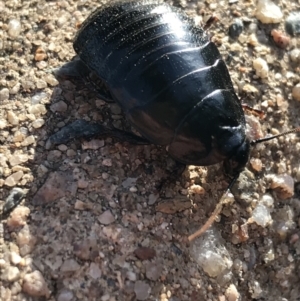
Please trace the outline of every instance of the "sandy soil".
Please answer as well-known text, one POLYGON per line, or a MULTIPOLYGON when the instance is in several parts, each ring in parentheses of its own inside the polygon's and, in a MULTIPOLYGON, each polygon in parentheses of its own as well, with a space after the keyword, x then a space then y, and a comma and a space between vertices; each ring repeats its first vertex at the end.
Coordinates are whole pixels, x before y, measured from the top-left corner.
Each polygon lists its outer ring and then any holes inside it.
MULTIPOLYGON (((101 2, 89 0, 69 1, 29 1, 7 0, 0 3, 0 201, 7 204, 22 201, 13 211, 2 216, 0 260, 1 275, 0 300, 55 300, 62 301, 85 300, 170 300, 205 300, 228 301, 245 300, 292 301, 300 300, 300 195, 299 136, 292 134, 256 147, 251 154, 251 161, 233 189, 235 202, 225 208, 212 229, 188 246, 181 241, 206 221, 228 183, 221 165, 206 168, 189 166, 181 176, 173 177, 176 164, 163 148, 152 145, 138 146, 108 138, 100 138, 90 141, 76 140, 50 148, 45 143, 53 133, 77 119, 99 122, 122 129, 130 129, 117 104, 107 104, 82 82, 57 81, 51 71, 71 60, 74 55, 72 41, 79 25, 101 2), (258 208, 262 216, 260 226, 254 221, 258 208)), ((299 1, 282 1, 278 4, 284 16, 278 24, 262 24, 255 16, 256 1, 175 1, 175 5, 181 7, 199 23, 214 13, 220 20, 208 30, 226 61, 238 95, 249 105, 265 112, 266 116, 263 120, 250 114, 249 120, 254 138, 268 133, 275 134, 299 125, 300 102, 291 96, 293 89, 300 81, 299 37, 289 37, 285 49, 277 46, 270 34, 272 29, 284 30, 284 22, 290 12, 299 10, 299 1), (244 29, 238 39, 228 37, 228 28, 235 18, 243 19, 244 29), (258 58, 265 59, 269 69, 267 78, 257 77, 252 61, 258 58)))

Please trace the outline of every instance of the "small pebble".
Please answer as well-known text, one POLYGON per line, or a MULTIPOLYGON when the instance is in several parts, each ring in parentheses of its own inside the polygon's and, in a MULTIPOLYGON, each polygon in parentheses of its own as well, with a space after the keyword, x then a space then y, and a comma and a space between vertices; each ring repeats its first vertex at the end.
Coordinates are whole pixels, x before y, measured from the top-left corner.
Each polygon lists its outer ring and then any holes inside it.
POLYGON ((250 34, 250 36, 248 38, 247 42, 250 46, 255 47, 259 45, 259 43, 256 35, 253 33, 254 34, 250 34))
POLYGON ((37 88, 39 89, 43 89, 47 87, 47 83, 46 82, 42 80, 38 80, 36 83, 37 88))
POLYGON ((15 252, 13 250, 10 254, 10 260, 13 265, 18 265, 22 260, 21 256, 15 252))
POLYGON ((38 271, 33 272, 24 276, 22 290, 29 295, 35 297, 40 297, 44 296, 48 298, 50 294, 49 290, 45 281, 42 274, 38 271))
POLYGON ((291 61, 295 63, 300 63, 300 49, 296 48, 294 49, 289 53, 291 61))
POLYGON ((122 112, 121 107, 119 105, 115 104, 111 104, 110 107, 111 113, 116 115, 120 115, 122 112))
POLYGON ((282 175, 270 175, 267 177, 271 180, 271 184, 270 187, 275 191, 277 196, 282 200, 290 198, 294 195, 294 181, 292 177, 289 175, 286 174, 282 175))
POLYGON ((53 87, 58 85, 59 82, 58 81, 52 74, 48 74, 46 75, 45 75, 44 79, 49 85, 53 87))
POLYGON ((58 146, 58 149, 63 152, 67 150, 68 148, 66 145, 62 144, 58 146))
POLYGON ((138 259, 143 260, 149 260, 155 257, 156 255, 156 251, 154 249, 146 247, 138 247, 134 252, 134 254, 138 259))
POLYGON ((162 265, 155 262, 148 262, 150 263, 146 264, 146 276, 148 279, 153 281, 157 281, 161 275, 162 271, 162 265))
POLYGON ((13 39, 18 38, 21 32, 21 24, 19 20, 15 19, 11 19, 8 24, 8 33, 9 37, 13 39))
POLYGON ((148 204, 151 205, 155 204, 159 197, 159 195, 157 194, 150 194, 148 200, 148 204))
POLYGON ((47 98, 48 96, 48 94, 44 92, 40 92, 31 97, 31 103, 32 105, 39 104, 42 100, 47 98))
POLYGON ((72 149, 68 149, 67 152, 67 156, 69 157, 73 157, 77 155, 76 151, 72 149))
POLYGON ((6 120, 2 119, 0 119, 0 129, 3 129, 7 127, 7 123, 6 120))
POLYGON ((35 115, 37 117, 41 115, 45 115, 43 114, 47 113, 47 109, 46 109, 45 105, 41 104, 33 104, 33 105, 29 107, 28 112, 31 114, 35 115))
POLYGON ((253 283, 249 284, 249 288, 252 290, 250 290, 252 298, 255 299, 259 299, 261 296, 263 292, 262 288, 261 287, 259 282, 257 281, 253 281, 253 283))
POLYGON ((130 187, 129 191, 134 193, 135 192, 139 191, 138 190, 135 186, 131 186, 133 187, 130 187))
POLYGON ((205 194, 205 190, 202 186, 195 184, 194 184, 190 186, 189 189, 189 193, 195 193, 193 194, 203 195, 205 194))
POLYGON ((252 216, 249 221, 250 222, 254 222, 259 225, 263 227, 265 227, 272 222, 272 218, 270 214, 270 209, 264 205, 262 204, 258 204, 252 212, 252 216))
POLYGON ((28 217, 30 213, 30 209, 28 207, 23 206, 16 208, 10 215, 10 216, 7 221, 7 225, 11 228, 16 228, 25 225, 28 217))
POLYGON ((10 124, 13 125, 18 125, 19 123, 19 119, 15 113, 11 111, 8 111, 7 114, 7 118, 10 124))
POLYGON ((190 253, 196 262, 201 266, 205 273, 212 277, 216 277, 222 274, 225 270, 230 269, 232 265, 232 261, 229 253, 228 252, 219 235, 214 228, 209 228, 204 235, 194 240, 190 247, 190 253))
POLYGON ((104 166, 108 166, 108 167, 112 166, 112 160, 110 159, 104 159, 102 162, 102 163, 104 166))
POLYGON ((251 166, 254 170, 258 172, 262 170, 263 165, 261 160, 257 158, 251 158, 250 161, 251 166))
MULTIPOLYGON (((31 249, 35 244, 37 239, 36 238, 30 231, 30 229, 26 223, 17 235, 16 239, 17 245, 21 248, 24 246, 29 246, 31 249)), ((21 252, 20 251, 20 255, 23 256, 21 252)))
POLYGON ((16 154, 12 155, 9 159, 9 162, 12 167, 18 165, 23 164, 21 163, 26 163, 28 161, 29 157, 27 154, 16 154))
POLYGON ((35 61, 41 61, 46 59, 47 57, 47 55, 44 49, 40 47, 38 47, 35 53, 35 58, 34 56, 35 61))
POLYGON ((77 271, 78 269, 79 271, 80 266, 77 262, 76 260, 72 259, 68 259, 64 261, 60 269, 61 272, 66 273, 73 273, 77 271))
POLYGON ((256 15, 257 19, 263 23, 269 24, 270 23, 280 23, 283 17, 283 14, 280 8, 273 2, 269 0, 259 0, 256 7, 256 15))
POLYGON ((292 95, 295 100, 300 101, 300 83, 299 83, 295 85, 292 90, 292 95))
POLYGON ((122 182, 122 186, 125 188, 129 188, 130 187, 136 183, 137 178, 131 178, 129 177, 122 182))
POLYGON ((136 281, 134 287, 134 291, 136 295, 136 299, 139 300, 147 300, 149 297, 151 290, 151 288, 146 282, 142 281, 136 281))
POLYGON ((101 268, 100 270, 99 265, 93 262, 90 265, 88 273, 91 278, 94 279, 99 279, 101 277, 102 273, 101 268))
POLYGON ((1 102, 9 99, 9 90, 8 88, 4 88, 0 90, 0 100, 1 102))
MULTIPOLYGON (((7 212, 13 208, 20 203, 23 198, 26 194, 24 190, 20 188, 16 187, 14 187, 9 194, 5 201, 5 203, 3 207, 3 212, 7 212)), ((1 161, 0 159, 0 163, 1 165, 1 161)))
POLYGON ((267 78, 268 76, 268 72, 269 70, 267 62, 263 59, 262 58, 258 58, 253 60, 253 68, 255 69, 256 73, 257 76, 261 78, 267 78))
POLYGON ((27 137, 22 141, 21 145, 23 146, 27 146, 35 143, 35 140, 34 135, 33 137, 32 135, 27 137))
POLYGON ((41 118, 39 118, 32 122, 32 127, 36 129, 39 128, 40 128, 45 124, 45 120, 41 118))
POLYGON ((107 210, 101 214, 98 218, 98 219, 101 224, 108 225, 114 222, 115 221, 115 217, 112 214, 110 210, 107 210))
POLYGON ((63 101, 59 101, 55 103, 50 106, 50 109, 53 113, 58 112, 64 112, 66 111, 68 107, 66 103, 63 101))
POLYGON ((236 18, 233 23, 229 26, 229 36, 234 39, 238 37, 243 31, 244 30, 244 26, 242 21, 243 20, 236 18))
POLYGON ((295 36, 300 34, 300 12, 292 12, 287 18, 285 22, 285 29, 290 35, 295 36))
POLYGON ((6 268, 1 275, 1 279, 5 281, 12 282, 17 281, 19 279, 20 275, 20 270, 16 267, 10 266, 6 268))
POLYGON ((105 142, 103 141, 105 140, 93 139, 89 141, 84 141, 82 144, 82 149, 84 150, 89 149, 96 150, 104 146, 105 142))
POLYGON ((63 289, 58 293, 57 297, 57 301, 70 301, 74 300, 74 293, 68 289, 65 288, 63 289))
POLYGON ((135 282, 137 278, 137 277, 136 273, 132 272, 133 271, 129 271, 126 273, 126 277, 131 281, 135 282))
POLYGON ((230 284, 230 285, 226 290, 225 295, 228 301, 235 301, 239 300, 239 297, 240 295, 235 285, 234 284, 230 284))
POLYGON ((4 184, 7 186, 12 187, 16 185, 22 178, 24 174, 24 172, 20 170, 21 171, 18 171, 12 174, 8 177, 5 180, 4 184))
POLYGON ((284 49, 288 46, 290 42, 290 38, 287 36, 281 31, 274 29, 271 31, 271 35, 273 38, 274 42, 279 48, 284 49))

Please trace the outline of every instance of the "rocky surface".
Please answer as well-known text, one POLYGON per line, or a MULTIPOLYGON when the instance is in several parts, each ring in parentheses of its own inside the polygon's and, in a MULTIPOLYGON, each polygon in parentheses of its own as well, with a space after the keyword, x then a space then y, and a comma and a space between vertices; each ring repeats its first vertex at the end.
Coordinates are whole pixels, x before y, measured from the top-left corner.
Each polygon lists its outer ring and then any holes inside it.
MULTIPOLYGON (((78 27, 94 8, 105 2, 89 0, 69 1, 34 1, 9 0, 0 2, 0 203, 3 210, 13 210, 1 217, 0 232, 0 300, 53 300, 64 301, 83 300, 120 301, 135 300, 207 300, 226 301, 248 300, 297 301, 300 295, 300 167, 299 162, 300 144, 299 135, 293 134, 257 146, 252 150, 250 163, 232 190, 236 201, 223 209, 214 226, 187 247, 183 238, 197 230, 208 218, 228 183, 221 166, 202 167, 190 166, 174 180, 175 163, 162 148, 152 145, 138 146, 105 137, 98 137, 90 141, 76 140, 53 147, 46 144, 51 135, 71 122, 80 119, 112 125, 120 129, 131 129, 116 104, 107 104, 82 82, 58 81, 51 72, 74 57, 72 42, 78 27)), ((200 24, 213 14, 220 20, 208 30, 227 63, 237 93, 248 105, 265 112, 265 119, 248 113, 249 135, 255 139, 299 126, 300 99, 299 95, 300 71, 299 1, 237 1, 179 1, 173 3, 182 8, 200 24), (230 25, 236 23, 239 19, 238 32, 229 34, 230 25), (285 33, 285 26, 292 29, 285 33)))

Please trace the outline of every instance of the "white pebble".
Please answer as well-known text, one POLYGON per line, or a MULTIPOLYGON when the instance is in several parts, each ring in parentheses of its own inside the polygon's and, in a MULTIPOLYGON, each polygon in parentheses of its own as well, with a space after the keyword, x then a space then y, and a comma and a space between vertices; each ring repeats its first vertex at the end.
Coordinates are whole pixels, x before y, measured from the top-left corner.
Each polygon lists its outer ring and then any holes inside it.
POLYGON ((14 186, 20 181, 24 174, 21 170, 14 173, 5 179, 5 185, 10 186, 8 187, 12 187, 14 186))
POLYGON ((269 70, 267 62, 263 59, 262 58, 258 58, 254 60, 253 61, 253 68, 255 69, 257 77, 264 78, 268 77, 268 72, 269 70))
POLYGON ((21 30, 21 25, 20 21, 16 19, 13 19, 9 21, 8 26, 8 34, 12 39, 17 38, 19 37, 21 30))
POLYGON ((131 186, 133 187, 130 187, 129 191, 130 189, 130 192, 137 192, 138 190, 135 186, 131 186))
POLYGON ((9 90, 8 88, 4 88, 0 90, 0 100, 1 102, 9 99, 9 90))
POLYGON ((28 161, 29 157, 27 154, 16 154, 12 155, 9 159, 9 162, 11 166, 14 166, 19 165, 23 163, 26 163, 28 161))
POLYGON ((47 87, 47 83, 43 80, 37 80, 36 85, 38 89, 43 89, 47 87))
POLYGON ((299 63, 300 61, 300 49, 296 49, 298 48, 291 50, 290 55, 290 59, 291 57, 292 62, 299 63))
POLYGON ((2 129, 6 128, 7 124, 6 120, 2 119, 0 119, 0 129, 2 129))
POLYGON ((47 111, 46 107, 42 104, 35 104, 31 106, 30 106, 28 110, 29 113, 35 115, 35 116, 44 115, 47 111))
POLYGON ((263 195, 263 196, 260 201, 261 203, 262 204, 267 207, 269 208, 273 208, 274 206, 274 199, 270 194, 267 194, 263 195))
POLYGON ((32 127, 36 129, 39 128, 41 128, 45 123, 45 121, 43 119, 39 118, 32 122, 32 127))
POLYGON ((9 282, 13 282, 19 279, 20 275, 20 272, 18 268, 17 267, 13 267, 11 266, 7 268, 3 273, 2 279, 7 281, 9 282))
POLYGON ((300 101, 300 83, 297 84, 297 85, 293 87, 292 91, 292 95, 295 100, 300 101))
POLYGON ((55 86, 58 85, 58 82, 56 78, 51 74, 46 74, 44 78, 47 83, 51 86, 55 86))
POLYGON ((257 281, 253 281, 253 283, 249 285, 252 289, 252 293, 251 295, 253 299, 258 299, 261 295, 263 292, 262 288, 261 287, 259 282, 257 281))
POLYGON ((270 214, 270 209, 264 205, 262 204, 258 204, 254 210, 253 209, 251 220, 252 221, 259 225, 263 227, 265 227, 272 222, 272 218, 270 214))
POLYGON ((22 258, 21 259, 20 255, 13 251, 10 253, 10 260, 13 265, 17 265, 21 262, 22 258))
POLYGON ((10 124, 14 125, 18 125, 19 123, 19 119, 14 112, 10 111, 7 112, 7 117, 10 124))
POLYGON ((38 93, 33 96, 32 95, 31 101, 32 105, 34 105, 39 104, 42 100, 47 98, 48 96, 48 94, 44 92, 40 92, 38 93))
POLYGON ((35 140, 34 136, 31 135, 31 136, 26 137, 22 143, 22 146, 28 146, 28 145, 36 143, 35 142, 35 140))
POLYGON ((190 248, 191 255, 194 259, 210 277, 216 277, 222 274, 225 270, 230 269, 233 263, 227 249, 222 242, 220 237, 214 228, 210 228, 205 234, 194 241, 190 248))
POLYGON ((231 284, 226 290, 225 295, 228 301, 236 301, 238 300, 240 295, 238 291, 237 290, 236 286, 233 284, 231 284))
POLYGON ((283 14, 281 10, 276 4, 269 0, 259 0, 257 4, 256 13, 256 15, 257 19, 263 23, 280 23, 283 17, 283 14))

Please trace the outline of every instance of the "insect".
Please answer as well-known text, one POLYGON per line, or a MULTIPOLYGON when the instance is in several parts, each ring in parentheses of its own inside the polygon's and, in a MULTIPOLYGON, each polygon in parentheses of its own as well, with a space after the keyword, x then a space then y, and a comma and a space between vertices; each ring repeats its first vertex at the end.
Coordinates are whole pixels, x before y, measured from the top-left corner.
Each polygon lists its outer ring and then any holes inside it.
POLYGON ((202 28, 195 26, 193 20, 174 7, 155 1, 138 1, 136 2, 118 2, 95 11, 83 24, 74 41, 74 48, 81 61, 70 62, 81 72, 86 67, 94 72, 103 81, 106 91, 97 90, 105 100, 117 102, 122 108, 131 124, 151 143, 166 146, 170 155, 181 163, 206 166, 224 161, 227 174, 234 175, 239 173, 248 161, 250 147, 250 143, 245 134, 245 119, 242 107, 236 95, 227 69, 216 46, 210 40, 202 28))
MULTIPOLYGON (((177 8, 157 1, 146 0, 142 1, 116 2, 100 8, 90 15, 80 28, 73 45, 79 59, 70 62, 59 71, 57 75, 71 74, 90 79, 91 72, 102 84, 92 80, 102 98, 108 102, 115 101, 120 105, 127 118, 143 138, 114 129, 109 130, 98 124, 88 124, 83 121, 78 121, 50 137, 50 141, 57 144, 74 137, 98 134, 110 134, 116 137, 122 137, 137 143, 149 143, 165 146, 172 157, 180 163, 205 166, 224 162, 225 172, 232 178, 229 188, 233 185, 238 176, 248 162, 251 145, 274 138, 273 137, 250 142, 245 133, 246 125, 242 106, 234 90, 228 70, 217 48, 202 28, 195 26, 194 21, 177 8)), ((227 198, 225 193, 221 200, 227 198)))

